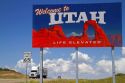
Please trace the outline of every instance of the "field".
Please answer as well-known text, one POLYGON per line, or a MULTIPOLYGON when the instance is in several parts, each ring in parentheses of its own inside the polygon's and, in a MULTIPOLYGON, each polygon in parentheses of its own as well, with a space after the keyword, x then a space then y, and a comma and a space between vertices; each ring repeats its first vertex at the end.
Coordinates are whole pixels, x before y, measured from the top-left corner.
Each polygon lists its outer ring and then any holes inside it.
MULTIPOLYGON (((108 78, 104 79, 92 80, 87 80, 85 79, 86 80, 81 79, 80 78, 79 83, 112 83, 112 78, 108 78)), ((75 83, 75 80, 69 79, 57 79, 53 80, 44 80, 44 83, 75 83)), ((125 83, 125 75, 120 74, 116 76, 116 83, 125 83)), ((39 83, 39 81, 37 80, 30 80, 29 83, 39 83)))
MULTIPOLYGON (((81 80, 83 79, 79 80, 79 83, 112 83, 112 79, 110 78, 106 78, 108 79, 93 80, 81 80)), ((44 82, 42 83, 75 83, 75 80, 69 79, 56 79, 52 80, 48 79, 50 80, 44 80, 44 82)), ((26 83, 25 80, 26 79, 0 79, 0 83, 26 83)), ((125 76, 119 76, 121 77, 116 77, 116 83, 125 83, 125 76)), ((32 79, 28 80, 28 83, 39 83, 39 80, 32 80, 34 79, 30 80, 32 79)))
MULTIPOLYGON (((26 83, 25 80, 25 75, 24 75, 13 70, 5 69, 0 68, 0 83, 26 83)), ((107 78, 103 79, 91 80, 84 79, 80 79, 79 82, 80 83, 112 83, 112 78, 107 78)), ((45 79, 43 83, 75 83, 75 79, 45 79)), ((116 77, 116 83, 125 83, 125 74, 117 74, 116 77)), ((37 79, 28 79, 28 83, 39 83, 39 80, 37 79)))
MULTIPOLYGON (((13 70, 12 70, 5 68, 0 68, 0 79, 20 79, 25 78, 25 75, 22 74, 13 70)), ((1 83, 1 82, 0 81, 0 83, 1 83)))

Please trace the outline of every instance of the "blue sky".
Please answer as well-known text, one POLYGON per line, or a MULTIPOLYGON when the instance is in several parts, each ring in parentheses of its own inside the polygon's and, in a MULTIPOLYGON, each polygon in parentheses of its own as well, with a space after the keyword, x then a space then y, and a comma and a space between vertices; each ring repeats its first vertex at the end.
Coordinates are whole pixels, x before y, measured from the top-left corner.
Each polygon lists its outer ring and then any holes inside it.
MULTIPOLYGON (((23 53, 26 51, 31 51, 32 53, 32 57, 34 61, 35 64, 39 64, 39 49, 37 48, 32 48, 32 5, 35 4, 54 4, 73 3, 84 3, 82 4, 91 3, 99 3, 118 2, 122 2, 122 28, 123 36, 125 35, 125 23, 124 25, 125 17, 125 1, 123 0, 107 0, 103 1, 99 0, 96 0, 96 2, 92 0, 84 0, 85 1, 81 0, 47 0, 41 1, 43 0, 0 0, 0 67, 7 67, 14 68, 19 60, 23 59, 23 53)), ((79 48, 79 51, 88 55, 88 57, 92 59, 92 62, 89 62, 85 64, 90 64, 92 67, 102 59, 111 60, 111 49, 109 48, 79 48)), ((74 48, 51 48, 46 50, 47 52, 44 58, 46 60, 53 60, 54 63, 54 59, 58 61, 59 57, 63 59, 63 61, 67 61, 66 65, 73 57, 71 56, 72 54, 75 50, 74 48)), ((121 48, 116 48, 115 51, 115 56, 118 61, 123 57, 121 54, 121 48)), ((84 71, 81 76, 80 74, 81 77, 87 77, 92 74, 84 74, 84 71)), ((100 76, 102 76, 102 77, 108 75, 107 73, 103 73, 103 75, 101 73, 100 76)), ((123 45, 125 45, 125 39, 123 38, 123 45)), ((52 72, 50 72, 50 76, 52 77, 52 72)), ((58 74, 58 70, 53 72, 57 72, 58 74)), ((64 76, 68 76, 65 74, 64 72, 64 76)), ((70 76, 72 75, 71 73, 70 76)), ((97 77, 99 77, 98 75, 97 77)))

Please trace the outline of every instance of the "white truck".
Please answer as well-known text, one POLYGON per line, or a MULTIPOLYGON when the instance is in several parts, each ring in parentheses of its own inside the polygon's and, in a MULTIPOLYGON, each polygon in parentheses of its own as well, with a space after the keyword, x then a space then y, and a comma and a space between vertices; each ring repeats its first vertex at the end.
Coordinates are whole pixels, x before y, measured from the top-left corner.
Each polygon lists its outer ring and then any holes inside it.
MULTIPOLYGON (((32 66, 31 71, 29 75, 29 78, 40 78, 40 72, 39 67, 33 67, 32 66)), ((43 78, 47 78, 47 68, 43 68, 43 78)))

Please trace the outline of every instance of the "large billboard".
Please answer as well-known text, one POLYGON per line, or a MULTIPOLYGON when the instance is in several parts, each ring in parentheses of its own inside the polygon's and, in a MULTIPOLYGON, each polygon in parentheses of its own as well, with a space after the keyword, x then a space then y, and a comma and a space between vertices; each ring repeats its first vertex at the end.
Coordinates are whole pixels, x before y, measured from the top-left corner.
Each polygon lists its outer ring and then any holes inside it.
POLYGON ((121 3, 99 3, 95 4, 63 4, 43 5, 33 5, 33 19, 32 38, 32 47, 36 48, 51 47, 109 47, 113 46, 118 47, 122 46, 122 15, 121 11, 122 11, 121 7, 121 3))

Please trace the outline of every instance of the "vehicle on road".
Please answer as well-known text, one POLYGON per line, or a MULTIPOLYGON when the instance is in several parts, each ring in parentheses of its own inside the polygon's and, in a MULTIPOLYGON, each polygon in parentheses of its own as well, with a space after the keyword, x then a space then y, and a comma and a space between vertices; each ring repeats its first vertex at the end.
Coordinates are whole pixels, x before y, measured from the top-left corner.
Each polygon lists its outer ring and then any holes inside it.
MULTIPOLYGON (((36 66, 32 67, 29 75, 29 78, 37 78, 35 79, 40 78, 40 68, 38 67, 34 67, 36 66)), ((43 78, 47 78, 47 68, 43 68, 43 78)))

